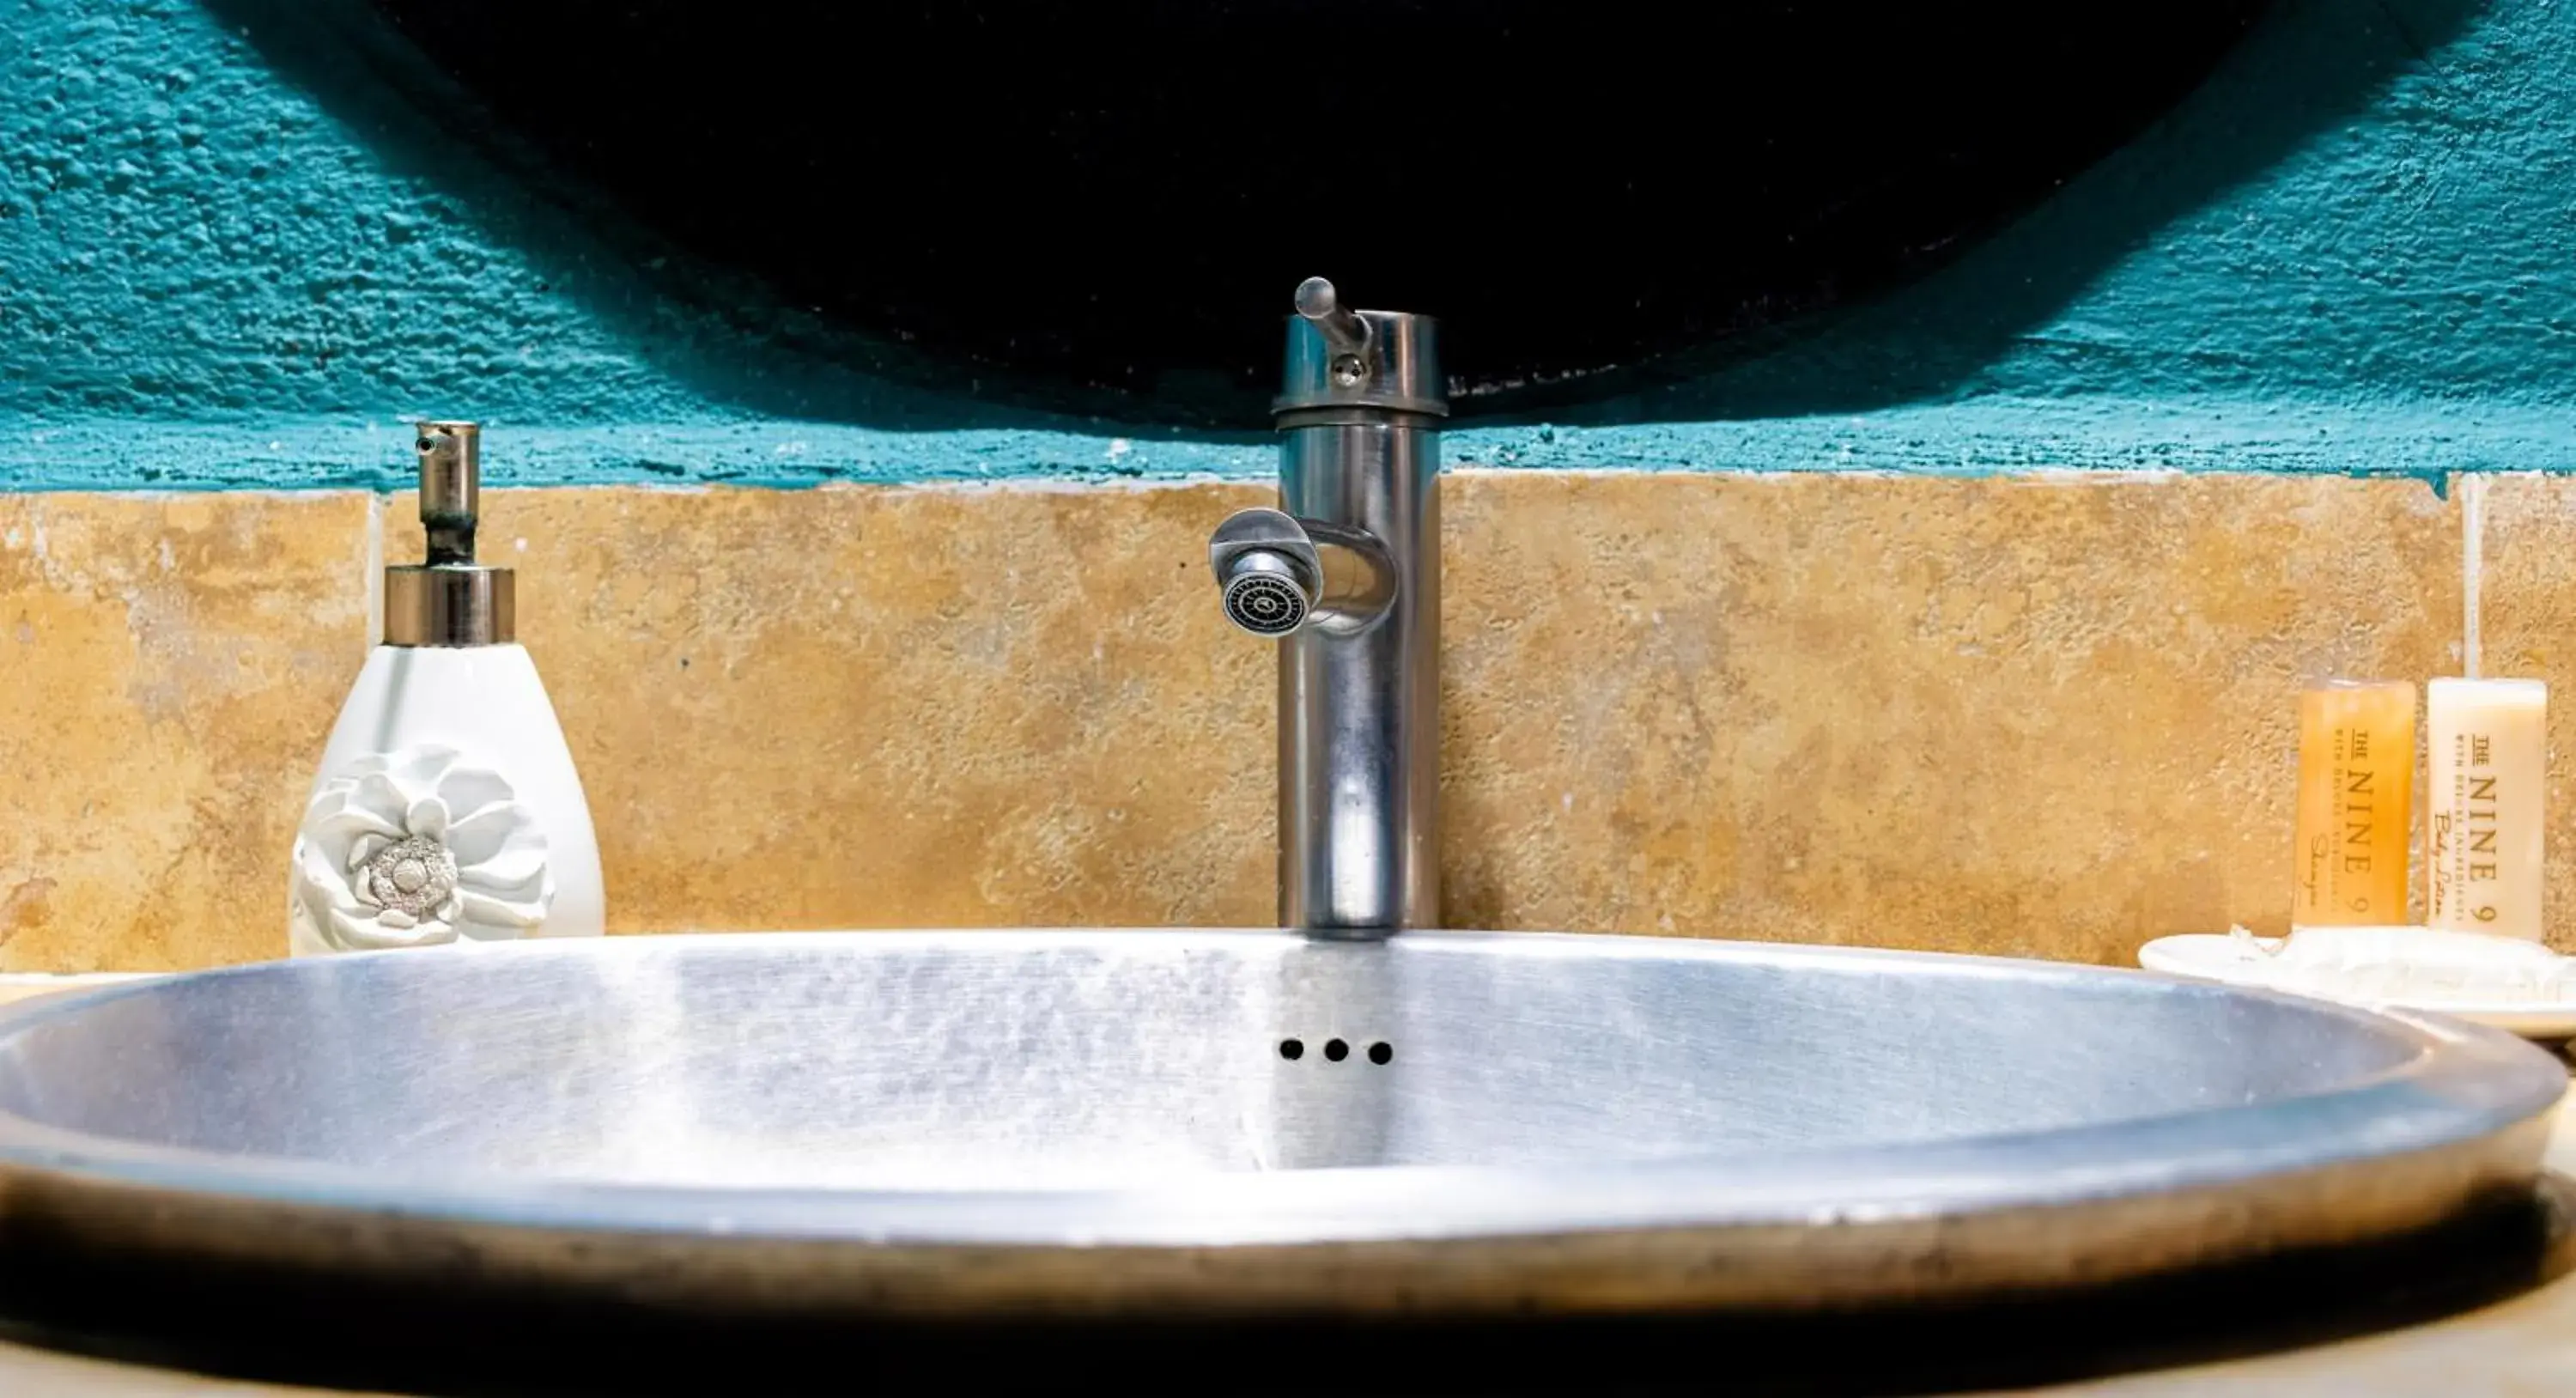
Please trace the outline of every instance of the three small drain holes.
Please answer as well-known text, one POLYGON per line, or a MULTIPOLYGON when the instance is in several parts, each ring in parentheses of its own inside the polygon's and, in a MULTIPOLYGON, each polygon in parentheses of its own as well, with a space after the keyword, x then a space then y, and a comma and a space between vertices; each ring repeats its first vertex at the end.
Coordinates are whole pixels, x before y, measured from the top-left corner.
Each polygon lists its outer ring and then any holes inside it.
MULTIPOLYGON (((1351 1045, 1341 1038, 1332 1038, 1323 1045, 1322 1054, 1329 1061, 1337 1063, 1344 1061, 1351 1054, 1351 1045)), ((1369 1045, 1365 1052, 1369 1063, 1384 1066, 1393 1059, 1393 1048, 1390 1042, 1378 1041, 1369 1045)), ((1281 1059, 1292 1061, 1300 1060, 1307 1050, 1303 1039, 1291 1037, 1282 1040, 1277 1048, 1281 1059)))

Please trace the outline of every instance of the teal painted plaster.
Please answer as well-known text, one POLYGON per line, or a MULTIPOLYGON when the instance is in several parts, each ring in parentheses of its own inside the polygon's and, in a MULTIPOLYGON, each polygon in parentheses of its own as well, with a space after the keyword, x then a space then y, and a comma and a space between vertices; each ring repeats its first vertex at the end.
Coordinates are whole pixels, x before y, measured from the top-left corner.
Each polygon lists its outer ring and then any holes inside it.
MULTIPOLYGON (((751 301, 720 317, 664 292, 662 269, 591 237, 578 215, 419 133, 256 0, 0 0, 0 486, 23 489, 377 486, 399 479, 411 415, 474 415, 493 424, 495 478, 520 483, 1251 477, 1273 469, 1261 437, 1201 440, 1034 419, 953 394, 906 391, 842 367, 821 331, 751 301)), ((2198 95, 2019 223, 1902 294, 1783 337, 1764 354, 1543 424, 1477 428, 1452 435, 1450 459, 1520 467, 1964 472, 2104 467, 2366 472, 2576 468, 2576 22, 2549 0, 2284 0, 2198 95)), ((1462 192, 1430 229, 1548 196, 1536 189, 1462 192)))

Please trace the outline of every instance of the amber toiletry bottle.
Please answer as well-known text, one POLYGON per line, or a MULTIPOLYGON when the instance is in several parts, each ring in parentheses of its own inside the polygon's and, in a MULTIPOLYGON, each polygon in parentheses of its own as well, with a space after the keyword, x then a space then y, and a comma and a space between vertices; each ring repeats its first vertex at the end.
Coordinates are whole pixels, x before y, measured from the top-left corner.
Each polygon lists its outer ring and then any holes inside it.
POLYGON ((2405 681, 2330 681, 2306 689, 2301 697, 2292 926, 2388 925, 2406 923, 2417 701, 2413 684, 2405 681))

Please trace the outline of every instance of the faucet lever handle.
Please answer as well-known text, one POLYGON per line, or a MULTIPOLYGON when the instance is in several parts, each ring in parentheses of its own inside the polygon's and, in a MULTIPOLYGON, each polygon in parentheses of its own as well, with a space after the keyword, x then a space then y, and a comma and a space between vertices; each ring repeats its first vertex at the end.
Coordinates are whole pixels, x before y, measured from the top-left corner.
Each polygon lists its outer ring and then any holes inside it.
POLYGON ((1365 364, 1372 356, 1372 333, 1366 320, 1340 304, 1335 286, 1324 277, 1309 277, 1296 288, 1294 303, 1297 313, 1317 328, 1338 356, 1354 356, 1365 364))

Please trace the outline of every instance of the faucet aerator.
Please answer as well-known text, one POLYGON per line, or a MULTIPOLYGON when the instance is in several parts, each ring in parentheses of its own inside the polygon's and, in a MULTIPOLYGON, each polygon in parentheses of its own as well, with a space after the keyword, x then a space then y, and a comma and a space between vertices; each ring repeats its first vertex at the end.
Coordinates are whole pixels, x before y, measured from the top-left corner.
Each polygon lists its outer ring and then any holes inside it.
POLYGON ((1307 598, 1285 574, 1285 566, 1281 563, 1279 572, 1247 568, 1226 584, 1222 604, 1229 620, 1242 630, 1257 636, 1283 636, 1298 630, 1310 612, 1307 598))

